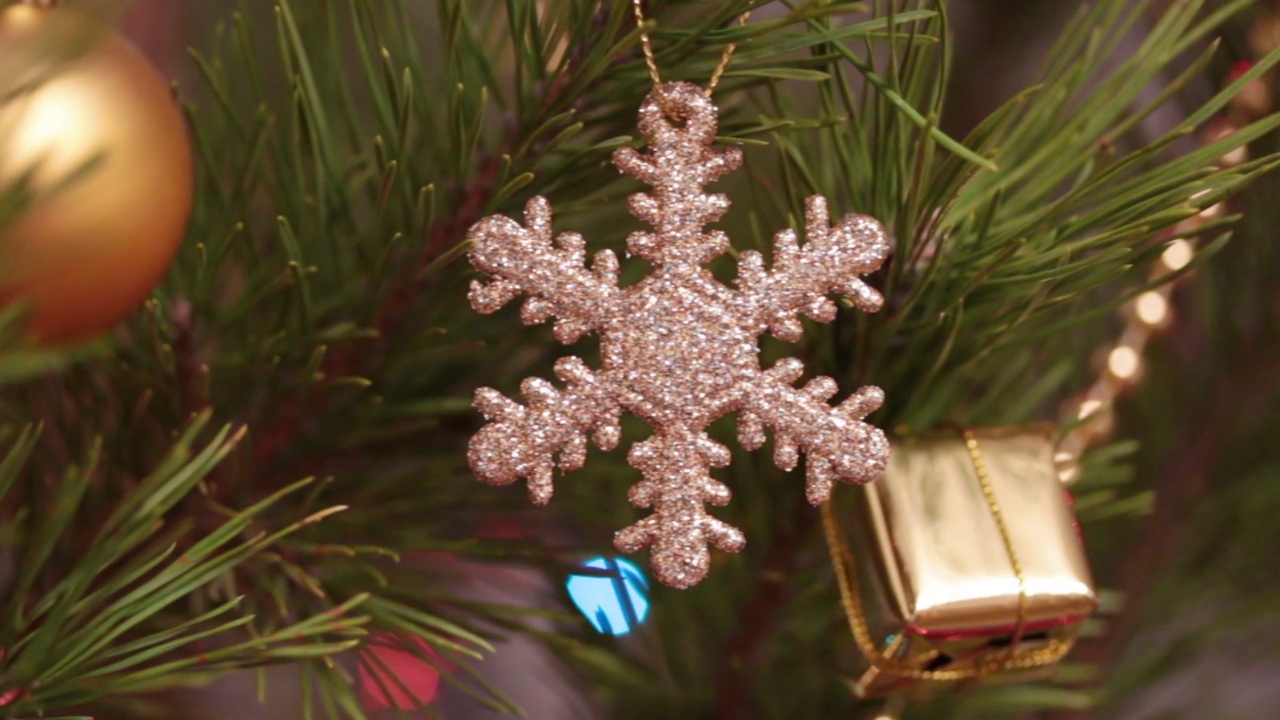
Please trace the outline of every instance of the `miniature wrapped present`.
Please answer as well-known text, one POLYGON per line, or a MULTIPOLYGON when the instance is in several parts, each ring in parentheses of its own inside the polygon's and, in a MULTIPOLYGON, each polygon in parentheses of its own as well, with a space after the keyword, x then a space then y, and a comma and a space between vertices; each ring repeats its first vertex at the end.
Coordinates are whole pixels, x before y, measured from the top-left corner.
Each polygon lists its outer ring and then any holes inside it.
POLYGON ((919 682, 950 682, 987 679, 1017 680, 1048 673, 1070 649, 1082 623, 1096 608, 1097 600, 1068 491, 1062 483, 1051 430, 1025 427, 957 433, 941 437, 896 441, 885 476, 864 488, 872 563, 887 602, 888 632, 873 631, 859 588, 858 567, 830 502, 824 508, 824 521, 847 614, 857 644, 872 666, 854 685, 858 695, 874 698, 919 682))

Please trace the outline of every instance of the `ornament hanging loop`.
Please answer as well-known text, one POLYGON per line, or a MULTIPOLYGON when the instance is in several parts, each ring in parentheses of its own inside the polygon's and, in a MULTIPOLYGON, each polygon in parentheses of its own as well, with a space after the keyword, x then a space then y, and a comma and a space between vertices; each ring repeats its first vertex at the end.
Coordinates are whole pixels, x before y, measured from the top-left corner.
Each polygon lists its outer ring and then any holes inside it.
POLYGON ((655 147, 668 146, 683 142, 709 146, 715 139, 717 128, 717 111, 710 99, 694 84, 682 82, 669 82, 655 87, 642 106, 639 115, 639 129, 655 147))
MULTIPOLYGON (((647 21, 643 8, 644 0, 632 0, 635 17, 640 36, 640 40, 647 68, 656 94, 660 101, 663 112, 669 120, 680 123, 691 119, 681 113, 680 104, 669 97, 667 93, 669 84, 663 83, 656 60, 650 35, 646 27, 647 21)), ((736 50, 736 43, 729 43, 725 47, 720 59, 703 93, 707 98, 711 97, 726 72, 732 56, 736 50)), ((747 10, 737 17, 736 25, 741 28, 749 18, 751 11, 747 10)))

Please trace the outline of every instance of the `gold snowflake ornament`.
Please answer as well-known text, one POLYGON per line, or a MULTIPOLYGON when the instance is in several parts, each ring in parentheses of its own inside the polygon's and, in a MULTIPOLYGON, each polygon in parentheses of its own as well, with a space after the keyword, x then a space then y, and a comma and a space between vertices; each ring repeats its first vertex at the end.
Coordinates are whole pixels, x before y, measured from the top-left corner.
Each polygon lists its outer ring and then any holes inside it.
POLYGON ((476 392, 476 408, 490 421, 471 441, 468 458, 475 474, 485 482, 504 485, 526 477, 532 502, 545 505, 552 496, 555 468, 567 472, 584 466, 589 435, 606 452, 620 443, 619 416, 626 411, 648 422, 655 434, 631 448, 627 461, 644 475, 629 493, 630 502, 653 513, 615 534, 615 547, 629 553, 652 545, 651 567, 665 585, 685 589, 701 581, 710 566, 709 544, 734 553, 746 546, 742 531, 708 514, 705 505, 727 505, 732 494, 708 469, 728 466, 731 452, 704 432, 709 423, 731 412, 739 412, 738 438, 751 451, 764 445, 766 427, 774 431, 777 465, 790 471, 807 454, 807 498, 813 505, 826 501, 835 480, 864 483, 879 477, 888 462, 889 445, 882 431, 862 421, 884 401, 880 388, 864 386, 836 407, 827 403, 839 390, 831 377, 817 377, 797 389, 804 367, 793 357, 761 370, 757 337, 765 331, 792 343, 803 336, 798 314, 829 323, 838 310, 827 294, 846 295, 863 311, 879 310, 883 297, 858 278, 879 268, 891 248, 882 225, 872 218, 851 214, 832 227, 824 197, 813 196, 806 202, 806 242, 802 247, 791 229, 776 234, 771 270, 757 251, 740 254, 738 289, 724 286, 703 266, 730 249, 726 234, 703 226, 720 218, 731 205, 726 195, 703 193, 704 186, 741 166, 739 149, 712 150, 718 111, 699 87, 685 83, 667 83, 651 93, 640 110, 639 129, 648 139, 649 153, 623 148, 613 156, 617 169, 652 186, 652 192, 634 194, 629 201, 631 213, 654 228, 628 237, 628 251, 652 263, 653 272, 631 287, 618 288, 618 258, 609 250, 600 250, 586 268, 583 237, 573 232, 552 237, 550 204, 541 196, 527 204, 524 225, 504 216, 490 216, 471 228, 470 262, 494 280, 471 285, 470 300, 476 311, 489 314, 520 295, 529 295, 521 316, 529 324, 555 319, 554 336, 566 345, 593 331, 601 338, 601 368, 593 372, 579 357, 563 357, 554 368, 565 389, 533 377, 521 383, 526 407, 487 387, 476 392))

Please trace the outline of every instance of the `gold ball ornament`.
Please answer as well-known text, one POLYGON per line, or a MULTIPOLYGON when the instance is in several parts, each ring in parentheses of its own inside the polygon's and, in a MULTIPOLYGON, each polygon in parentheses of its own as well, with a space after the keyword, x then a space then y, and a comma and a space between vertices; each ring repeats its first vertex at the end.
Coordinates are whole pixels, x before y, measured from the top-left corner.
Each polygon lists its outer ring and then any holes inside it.
MULTIPOLYGON (((103 28, 94 36, 87 51, 57 69, 50 79, 0 105, 0 188, 7 187, 29 172, 29 204, 0 229, 0 308, 19 301, 28 307, 32 339, 39 345, 54 346, 89 339, 121 321, 150 294, 171 263, 185 233, 193 196, 192 154, 185 121, 165 81, 138 50, 121 37, 103 28)), ((10 59, 73 10, 18 4, 0 10, 0 60, 10 59)))

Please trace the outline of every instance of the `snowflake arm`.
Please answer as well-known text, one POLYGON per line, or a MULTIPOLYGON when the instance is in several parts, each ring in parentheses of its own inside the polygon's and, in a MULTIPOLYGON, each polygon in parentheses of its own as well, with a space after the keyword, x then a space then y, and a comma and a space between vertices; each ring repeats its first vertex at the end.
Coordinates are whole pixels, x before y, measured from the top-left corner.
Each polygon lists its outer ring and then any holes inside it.
POLYGON ((487 314, 493 312, 520 295, 530 296, 522 309, 522 319, 527 324, 536 324, 556 317, 555 337, 563 343, 572 343, 586 333, 598 330, 611 317, 619 292, 617 286, 618 260, 610 250, 604 250, 596 254, 590 271, 585 266, 585 240, 576 233, 563 233, 553 240, 550 203, 541 196, 530 199, 526 207, 524 226, 509 218, 499 215, 487 217, 472 227, 468 235, 475 242, 468 255, 474 267, 494 278, 488 283, 473 281, 469 298, 476 311, 487 314))
POLYGON ((804 367, 800 360, 788 357, 761 374, 755 386, 745 395, 739 419, 739 442, 749 450, 756 450, 765 442, 764 427, 773 428, 775 435, 775 463, 785 470, 794 470, 802 450, 807 456, 806 496, 810 503, 818 506, 828 498, 835 480, 859 483, 871 482, 883 473, 889 457, 889 444, 883 431, 861 420, 883 404, 883 392, 875 386, 863 387, 839 405, 832 407, 826 403, 838 390, 835 380, 824 376, 815 377, 802 388, 792 386, 803 375, 804 367))
POLYGON ((527 478, 530 498, 535 504, 546 504, 552 496, 555 467, 567 472, 581 468, 587 456, 587 434, 593 431, 596 444, 604 450, 612 450, 620 440, 620 408, 613 395, 614 382, 589 370, 578 357, 566 357, 556 362, 555 373, 567 385, 564 391, 557 390, 552 384, 539 378, 527 378, 520 386, 529 406, 522 406, 490 388, 481 388, 476 392, 475 406, 489 422, 471 441, 467 454, 473 471, 480 480, 496 485, 510 484, 520 478, 527 478))
POLYGON ((768 329, 778 338, 791 342, 799 341, 803 331, 797 315, 804 314, 820 322, 829 322, 835 318, 837 306, 826 296, 832 292, 848 296, 858 308, 872 313, 883 305, 883 296, 857 277, 876 271, 888 256, 890 245, 883 226, 871 217, 847 214, 836 226, 831 226, 825 198, 815 195, 806 200, 806 244, 800 247, 794 230, 788 229, 775 235, 772 271, 767 271, 761 254, 754 251, 742 252, 739 263, 739 287, 743 290, 748 322, 754 327, 768 329))
POLYGON ((732 495, 727 487, 709 475, 708 467, 726 467, 731 459, 728 448, 711 440, 705 433, 676 429, 655 436, 634 446, 628 456, 628 462, 643 473, 644 479, 630 490, 629 498, 634 507, 653 508, 653 513, 615 534, 614 545, 620 552, 631 553, 652 545, 652 566, 659 581, 671 587, 688 588, 702 580, 710 568, 709 544, 728 552, 739 552, 745 545, 745 536, 740 530, 708 514, 705 504, 727 505, 732 495))

